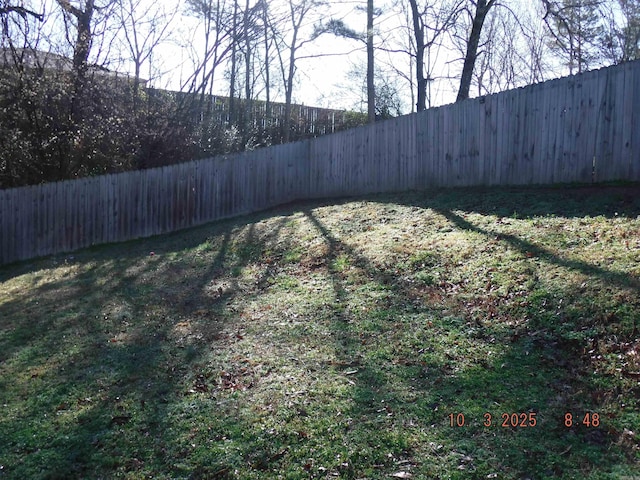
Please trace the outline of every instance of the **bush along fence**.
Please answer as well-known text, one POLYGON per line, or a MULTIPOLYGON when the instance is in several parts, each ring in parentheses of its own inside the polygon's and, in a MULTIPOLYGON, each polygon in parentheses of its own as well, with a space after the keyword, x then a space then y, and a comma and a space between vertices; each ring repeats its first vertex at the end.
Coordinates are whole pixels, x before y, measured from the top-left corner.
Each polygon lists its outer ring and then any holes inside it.
POLYGON ((433 109, 313 139, 233 155, 146 170, 5 190, 0 190, 0 264, 106 243, 160 234, 216 220, 261 210, 291 201, 437 187, 546 184, 573 182, 587 183, 619 180, 640 181, 640 60, 433 109))

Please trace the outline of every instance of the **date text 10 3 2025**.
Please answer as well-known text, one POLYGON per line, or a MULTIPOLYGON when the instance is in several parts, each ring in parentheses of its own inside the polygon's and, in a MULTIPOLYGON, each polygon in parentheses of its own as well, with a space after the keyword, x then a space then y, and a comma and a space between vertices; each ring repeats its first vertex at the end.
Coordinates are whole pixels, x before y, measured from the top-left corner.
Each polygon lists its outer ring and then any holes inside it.
MULTIPOLYGON (((482 426, 487 427, 497 426, 501 427, 524 428, 532 428, 538 426, 537 412, 507 413, 502 413, 499 417, 495 418, 491 413, 487 412, 483 414, 482 426)), ((593 412, 587 412, 582 415, 575 415, 567 412, 564 416, 563 423, 565 427, 569 428, 580 425, 588 427, 600 427, 600 414, 593 412)), ((448 415, 449 423, 451 427, 464 427, 470 424, 463 413, 452 413, 448 415)))

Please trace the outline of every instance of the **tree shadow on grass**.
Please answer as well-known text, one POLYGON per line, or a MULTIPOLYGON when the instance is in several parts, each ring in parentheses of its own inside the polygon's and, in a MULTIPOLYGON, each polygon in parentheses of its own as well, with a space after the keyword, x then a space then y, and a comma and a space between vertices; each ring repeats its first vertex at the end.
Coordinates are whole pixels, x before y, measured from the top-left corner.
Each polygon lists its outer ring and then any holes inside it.
MULTIPOLYGON (((357 368, 352 395, 353 409, 343 414, 351 420, 341 426, 351 467, 339 473, 350 479, 369 474, 377 478, 401 469, 436 478, 538 478, 582 476, 615 476, 617 472, 628 472, 638 459, 631 443, 624 444, 620 420, 604 415, 618 415, 604 399, 603 375, 593 375, 588 351, 598 341, 576 321, 594 314, 590 301, 578 304, 563 318, 556 298, 578 298, 579 287, 568 283, 565 288, 537 301, 520 321, 509 327, 514 312, 481 298, 471 301, 441 291, 446 285, 433 285, 418 292, 395 271, 375 264, 336 235, 308 209, 303 210, 307 218, 323 236, 329 248, 327 258, 330 265, 345 254, 370 283, 388 294, 383 304, 360 315, 350 303, 347 285, 350 272, 330 270, 336 302, 336 353, 345 365, 357 368), (598 413, 597 426, 583 424, 586 414, 598 413), (565 326, 550 323, 550 318, 565 320, 565 326), (363 324, 375 324, 375 329, 363 330, 363 324), (476 307, 473 320, 470 314, 470 302, 476 307)), ((574 259, 566 259, 515 235, 501 235, 500 240, 523 253, 536 255, 549 262, 636 292, 639 286, 636 278, 574 259)), ((495 234, 472 224, 452 211, 457 207, 450 197, 445 201, 420 198, 419 205, 442 214, 458 229, 494 238, 495 234)), ((626 330, 624 339, 632 342, 637 328, 626 330)), ((592 213, 601 210, 584 207, 592 213)))
POLYGON ((581 272, 586 275, 597 277, 604 281, 612 283, 622 288, 629 288, 640 295, 640 279, 631 275, 614 271, 578 260, 565 257, 555 254, 550 250, 518 237, 517 235, 501 233, 476 226, 451 210, 444 210, 434 205, 433 210, 445 217, 460 230, 479 233, 489 239, 494 237, 508 244, 523 255, 530 257, 538 257, 546 262, 568 269, 581 272))
MULTIPOLYGON (((275 476, 279 461, 294 456, 303 435, 284 437, 289 450, 274 450, 271 436, 247 437, 255 428, 240 414, 214 428, 199 460, 191 458, 193 433, 187 426, 203 403, 184 401, 206 390, 213 380, 206 370, 206 345, 212 341, 234 344, 237 313, 229 307, 235 299, 253 300, 273 275, 274 265, 266 261, 260 246, 280 236, 283 221, 265 237, 254 224, 282 209, 169 236, 79 252, 73 259, 80 271, 29 290, 0 305, 0 317, 9 319, 0 338, 0 405, 11 405, 0 420, 0 462, 10 478, 83 478, 111 473, 200 478, 233 477, 233 466, 246 461, 242 451, 230 459, 214 450, 217 443, 245 441, 265 451, 249 455, 256 475, 275 476), (257 270, 253 287, 239 280, 240 271, 251 264, 257 270), (149 278, 164 278, 159 285, 149 278)), ((623 444, 622 418, 606 417, 600 427, 564 427, 564 414, 571 410, 579 421, 582 414, 609 408, 613 397, 601 375, 586 375, 592 365, 584 348, 594 348, 595 333, 581 330, 578 320, 594 313, 590 301, 576 303, 571 313, 558 303, 558 298, 581 298, 578 286, 570 284, 532 300, 524 311, 512 311, 487 298, 473 298, 473 316, 468 301, 439 283, 418 288, 395 269, 376 263, 344 240, 314 214, 318 202, 300 207, 328 246, 323 265, 334 292, 331 314, 336 367, 352 383, 349 408, 342 411, 330 433, 314 432, 333 457, 326 462, 341 478, 386 478, 391 473, 407 470, 428 478, 488 478, 537 478, 609 475, 635 460, 632 446, 623 444), (536 413, 536 427, 502 426, 502 413, 536 413), (370 290, 366 304, 354 306, 353 285, 370 290), (465 427, 449 426, 449 413, 465 415, 465 427), (482 426, 485 411, 494 414, 492 427, 482 426), (506 323, 521 313, 521 322, 506 323)), ((635 293, 638 289, 636 278, 556 254, 512 233, 499 238, 500 244, 635 293)), ((488 239, 496 234, 463 218, 457 211, 473 209, 474 201, 456 202, 457 191, 442 191, 432 196, 409 194, 390 197, 390 201, 430 209, 446 217, 455 229, 488 239)), ((480 201, 479 212, 492 215, 502 211, 505 196, 496 191, 480 201)), ((614 216, 605 202, 595 206, 576 202, 572 215, 614 216)), ((554 196, 549 209, 559 214, 565 209, 554 196)), ((632 340, 636 326, 621 333, 620 340, 632 340)), ((538 215, 537 208, 517 210, 517 215, 538 215)), ((25 270, 36 271, 43 267, 36 262, 25 270)), ((299 466, 300 478, 313 475, 299 466)), ((632 210, 617 213, 634 219, 632 210)), ((517 197, 526 202, 529 190, 517 197)), ((609 409, 607 414, 620 415, 620 410, 609 409)), ((215 416, 215 402, 207 410, 215 416)))
POLYGON ((231 305, 238 297, 249 300, 259 294, 272 268, 261 261, 263 243, 274 242, 286 220, 285 216, 268 232, 259 232, 251 219, 238 220, 173 241, 152 239, 142 245, 101 247, 97 255, 79 251, 68 274, 16 293, 0 306, 0 316, 3 320, 0 341, 0 404, 4 406, 0 427, 0 465, 7 478, 84 478, 135 471, 172 478, 190 475, 191 467, 179 461, 188 454, 187 434, 174 428, 184 397, 207 389, 201 374, 212 341, 233 342, 233 326, 240 319, 231 305), (245 284, 240 278, 243 269, 252 264, 256 271, 253 284, 245 284))

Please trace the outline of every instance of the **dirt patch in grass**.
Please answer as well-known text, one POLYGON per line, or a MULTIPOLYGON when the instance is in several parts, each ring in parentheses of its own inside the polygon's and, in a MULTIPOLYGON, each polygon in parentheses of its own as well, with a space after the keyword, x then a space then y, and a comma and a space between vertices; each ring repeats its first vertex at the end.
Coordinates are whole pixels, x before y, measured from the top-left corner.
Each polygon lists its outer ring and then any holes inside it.
POLYGON ((0 268, 0 477, 5 478, 483 478, 631 478, 639 473, 640 391, 640 187, 628 186, 503 189, 456 189, 299 204, 162 237, 95 248, 0 268))

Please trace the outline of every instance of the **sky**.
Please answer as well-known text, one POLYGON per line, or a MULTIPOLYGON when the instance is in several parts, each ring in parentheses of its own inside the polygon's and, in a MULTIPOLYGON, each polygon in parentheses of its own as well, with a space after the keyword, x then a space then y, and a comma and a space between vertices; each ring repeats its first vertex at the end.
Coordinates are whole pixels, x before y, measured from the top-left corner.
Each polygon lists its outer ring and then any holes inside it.
MULTIPOLYGON (((297 63, 296 80, 293 96, 294 103, 337 109, 366 109, 363 91, 365 84, 366 49, 364 43, 360 41, 341 38, 326 34, 301 49, 297 63), (354 69, 359 70, 360 74, 353 78, 354 69), (316 56, 321 55, 316 58, 301 58, 316 56)), ((314 24, 319 20, 327 21, 330 17, 344 20, 354 30, 362 32, 366 30, 366 13, 356 7, 366 7, 366 0, 348 0, 344 2, 333 1, 330 7, 323 10, 319 16, 311 17, 304 24, 302 36, 308 35, 314 24)), ((163 48, 162 61, 169 73, 154 81, 158 86, 179 89, 181 79, 186 78, 191 71, 187 52, 178 45, 167 44, 163 48)), ((376 20, 375 28, 377 35, 374 41, 378 46, 382 36, 400 28, 401 20, 396 13, 383 2, 378 0, 375 7, 381 6, 382 14, 376 20)), ((458 84, 454 81, 438 82, 433 88, 433 103, 440 105, 454 102, 458 84)), ((376 51, 376 62, 393 64, 408 71, 409 56, 403 53, 389 54, 383 51, 376 51)), ((197 20, 179 15, 176 19, 175 33, 185 29, 192 33, 198 28, 197 20)), ((407 81, 398 81, 398 88, 402 93, 403 113, 408 113, 411 109, 411 101, 407 81)), ((448 75, 461 68, 462 62, 458 62, 459 66, 447 64, 452 59, 450 55, 442 55, 442 68, 448 75)), ((228 83, 219 75, 214 90, 219 94, 224 95, 228 94, 228 83)), ((284 94, 282 90, 275 100, 284 101, 284 94)), ((271 76, 280 75, 274 64, 271 76)), ((272 8, 282 0, 276 0, 269 3, 272 8)))
MULTIPOLYGON (((311 57, 320 54, 319 58, 301 58, 297 63, 296 82, 293 95, 295 103, 331 108, 366 111, 366 50, 364 42, 340 38, 326 34, 301 49, 299 57, 311 57)), ((409 2, 405 0, 374 0, 374 4, 381 12, 374 22, 374 43, 377 48, 375 60, 377 76, 384 76, 393 65, 411 77, 415 76, 408 64, 414 61, 405 53, 384 51, 384 48, 394 50, 406 50, 410 35, 405 28, 412 23, 403 15, 401 5, 409 2)), ((453 103, 456 98, 463 61, 463 52, 448 39, 442 46, 434 48, 431 54, 432 76, 437 79, 430 83, 429 105, 435 106, 453 103)), ((305 21, 301 34, 302 39, 309 35, 314 25, 319 21, 327 22, 330 18, 343 20, 348 26, 359 32, 366 31, 366 0, 324 0, 329 4, 305 21)), ((510 0, 507 7, 496 7, 507 13, 509 25, 505 28, 517 29, 519 24, 539 33, 544 30, 541 11, 541 3, 528 0, 510 0)), ((386 76, 391 79, 400 93, 402 104, 402 113, 410 113, 413 105, 408 81, 396 75, 386 76)), ((179 14, 176 18, 176 30, 182 29, 192 33, 198 31, 198 22, 194 19, 179 14)), ((185 50, 174 46, 168 47, 164 59, 167 64, 179 65, 180 59, 185 60, 185 50)), ((186 74, 176 74, 178 67, 160 80, 173 89, 179 89, 179 79, 186 74)), ((228 84, 218 75, 215 91, 222 95, 228 94, 228 84)), ((286 8, 286 0, 269 0, 270 9, 286 8)), ((551 69, 550 79, 567 74, 561 68, 551 69)), ((457 0, 436 0, 433 4, 440 6, 457 0)), ((284 91, 275 99, 284 102, 284 91)), ((189 72, 189 64, 183 64, 183 72, 189 72)), ((490 22, 491 13, 484 24, 487 29, 490 22)), ((469 22, 468 18, 462 17, 459 22, 469 22)), ((279 74, 274 65, 272 76, 279 74)), ((520 82, 519 86, 532 82, 525 80, 520 82)), ((471 95, 476 97, 480 93, 472 90, 471 95)), ((466 37, 469 31, 463 29, 462 34, 466 37)), ((419 5, 424 4, 425 0, 418 0, 419 5)))
MULTIPOLYGON (((365 83, 366 49, 362 41, 339 38, 327 34, 304 46, 299 53, 299 57, 310 57, 298 60, 293 99, 294 103, 337 109, 366 110, 364 90, 365 83)), ((143 67, 142 77, 149 79, 152 86, 177 90, 194 69, 189 57, 203 48, 201 27, 197 19, 185 15, 185 0, 141 0, 141 9, 148 11, 158 8, 176 12, 168 29, 169 37, 155 52, 151 61, 153 68, 143 67)), ((433 75, 439 79, 431 83, 430 103, 433 107, 455 101, 462 64, 462 53, 449 42, 433 52, 433 75)), ((400 0, 375 0, 375 5, 381 12, 374 25, 376 46, 396 50, 406 48, 409 36, 405 29, 408 21, 400 12, 400 0), (382 39, 392 37, 400 40, 383 43, 382 39)), ((307 38, 316 23, 334 18, 341 19, 354 30, 364 33, 366 25, 366 0, 325 0, 329 3, 306 20, 300 34, 302 38, 307 38)), ((99 45, 93 44, 94 62, 105 63, 111 69, 131 74, 134 68, 124 60, 125 55, 119 50, 118 42, 106 41, 99 45)), ((376 56, 377 75, 393 66, 409 75, 409 56, 405 53, 390 53, 377 49, 376 56)), ((518 15, 528 15, 522 18, 523 23, 542 25, 541 16, 531 12, 533 3, 526 0, 510 0, 509 7, 515 11, 518 4, 518 15)), ((396 75, 387 76, 401 93, 402 113, 410 113, 412 105, 408 81, 396 75)), ((51 17, 45 27, 47 39, 64 39, 60 18, 51 17)), ((54 0, 25 0, 34 10, 55 13, 61 10, 54 0)), ((214 93, 228 96, 228 83, 220 71, 214 84, 214 93)), ((269 0, 270 9, 286 8, 286 0, 269 0)), ((284 93, 282 89, 271 96, 274 101, 284 101, 284 93)), ((272 65, 272 77, 280 74, 276 65, 272 65)), ((107 0, 97 0, 97 4, 104 4, 107 0)), ((452 0, 437 0, 441 3, 452 0)), ((249 0, 253 5, 257 0, 249 0)))
MULTIPOLYGON (((320 58, 301 58, 297 61, 296 80, 293 97, 296 103, 335 108, 351 108, 357 100, 357 96, 341 87, 345 82, 347 74, 353 65, 366 60, 366 52, 362 43, 351 40, 341 39, 325 34, 311 44, 303 46, 298 55, 304 57, 320 54, 331 54, 320 58)), ((201 52, 204 44, 201 27, 197 19, 178 13, 169 30, 172 38, 162 44, 154 58, 154 68, 163 72, 158 77, 158 72, 148 73, 148 65, 146 78, 151 78, 150 84, 159 88, 179 90, 193 70, 192 56, 201 52)), ((214 93, 221 95, 228 95, 228 84, 221 69, 218 69, 214 86, 214 93)), ((332 10, 342 17, 366 22, 366 18, 349 6, 346 12, 336 8, 332 10)), ((309 18, 303 27, 303 38, 310 32, 314 25, 321 17, 309 18)), ((279 67, 274 63, 271 68, 271 77, 281 79, 279 67)), ((271 92, 277 96, 274 100, 284 102, 284 92, 280 87, 279 91, 271 92)), ((129 73, 133 73, 133 68, 125 63, 117 68, 129 73)), ((282 3, 281 0, 270 1, 271 8, 276 3, 282 3)), ((181 0, 180 12, 184 11, 184 0, 181 0)), ((142 0, 151 4, 151 0, 142 0)))

